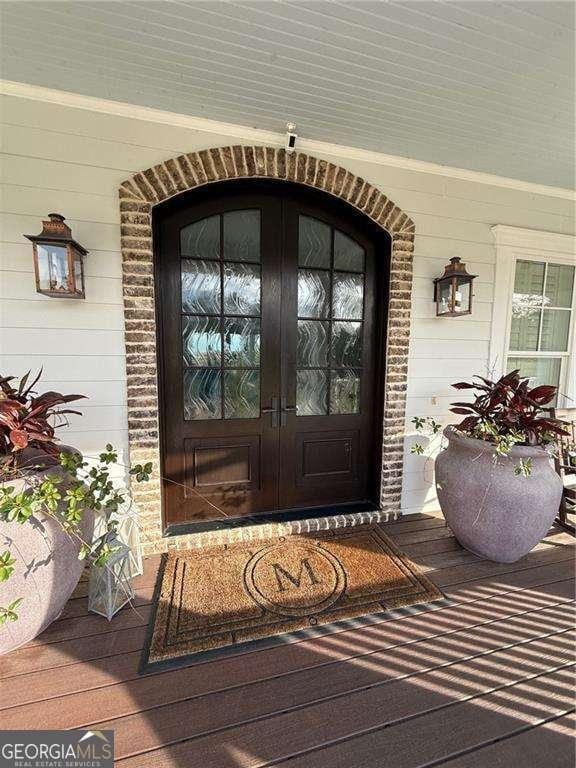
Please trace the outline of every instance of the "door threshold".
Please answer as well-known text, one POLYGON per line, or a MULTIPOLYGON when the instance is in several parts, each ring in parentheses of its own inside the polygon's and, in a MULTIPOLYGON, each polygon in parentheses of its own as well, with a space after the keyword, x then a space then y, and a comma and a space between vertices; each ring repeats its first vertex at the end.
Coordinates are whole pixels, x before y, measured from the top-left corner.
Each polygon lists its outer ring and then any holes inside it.
MULTIPOLYGON (((383 513, 375 502, 367 501, 336 505, 271 511, 235 518, 227 518, 223 520, 189 522, 168 525, 163 533, 165 537, 176 536, 213 531, 220 531, 268 524, 310 521, 317 524, 309 526, 310 530, 328 529, 343 526, 342 522, 338 523, 337 518, 352 516, 354 519, 343 524, 355 524, 382 521, 399 518, 400 514, 383 513)), ((295 532, 302 526, 294 526, 295 532)))

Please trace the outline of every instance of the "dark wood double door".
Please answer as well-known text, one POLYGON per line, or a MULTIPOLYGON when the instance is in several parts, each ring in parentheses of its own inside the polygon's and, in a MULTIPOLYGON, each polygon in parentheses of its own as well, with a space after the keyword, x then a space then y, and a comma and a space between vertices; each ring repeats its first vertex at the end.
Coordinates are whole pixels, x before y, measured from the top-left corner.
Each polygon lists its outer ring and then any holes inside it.
POLYGON ((156 271, 162 435, 164 520, 167 527, 207 521, 220 521, 285 510, 331 507, 374 499, 378 443, 377 370, 382 366, 375 341, 380 335, 376 303, 375 242, 361 219, 288 183, 268 186, 255 182, 238 186, 217 185, 201 199, 189 197, 158 213, 155 223, 156 271))

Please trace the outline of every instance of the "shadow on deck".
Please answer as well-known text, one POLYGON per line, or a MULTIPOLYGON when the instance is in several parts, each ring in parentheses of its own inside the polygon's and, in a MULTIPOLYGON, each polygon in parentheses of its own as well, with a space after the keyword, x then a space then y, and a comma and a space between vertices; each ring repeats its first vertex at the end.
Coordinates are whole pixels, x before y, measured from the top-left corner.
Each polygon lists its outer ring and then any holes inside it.
POLYGON ((253 768, 272 765, 284 768, 402 768, 437 765, 458 768, 516 764, 521 754, 523 768, 573 765, 574 759, 573 734, 574 598, 574 538, 555 530, 525 558, 514 564, 500 565, 479 559, 461 548, 438 517, 414 516, 385 526, 388 533, 446 594, 451 604, 398 618, 386 617, 372 625, 334 630, 327 635, 202 662, 185 668, 138 676, 138 666, 150 612, 158 558, 147 559, 144 575, 136 580, 136 609, 125 609, 111 622, 87 613, 87 582, 82 582, 59 620, 30 644, 0 659, 0 699, 2 729, 95 727, 115 730, 116 762, 125 768, 196 768, 253 768))

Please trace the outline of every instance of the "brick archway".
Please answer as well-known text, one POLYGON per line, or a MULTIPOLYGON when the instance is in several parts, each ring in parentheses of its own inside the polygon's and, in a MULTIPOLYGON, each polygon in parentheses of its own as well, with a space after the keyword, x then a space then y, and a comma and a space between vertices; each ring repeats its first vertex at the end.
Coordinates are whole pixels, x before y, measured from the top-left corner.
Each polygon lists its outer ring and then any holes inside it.
MULTIPOLYGON (((394 514, 400 511, 403 460, 404 426, 412 279, 412 259, 415 227, 410 218, 377 188, 343 168, 302 153, 286 153, 284 149, 258 146, 227 146, 181 155, 138 173, 122 183, 119 190, 120 203, 127 382, 128 426, 131 462, 152 461, 158 468, 159 452, 158 401, 152 229, 152 208, 169 198, 202 185, 231 179, 270 178, 285 180, 313 187, 338 197, 363 213, 391 235, 392 245, 390 272, 381 486, 380 502, 383 513, 394 514)), ((144 550, 150 552, 195 545, 214 536, 207 534, 162 538, 160 482, 157 477, 146 485, 133 484, 133 497, 139 508, 144 550)), ((290 524, 262 525, 262 535, 274 535, 290 524)), ((230 537, 241 535, 241 529, 237 529, 230 537)))

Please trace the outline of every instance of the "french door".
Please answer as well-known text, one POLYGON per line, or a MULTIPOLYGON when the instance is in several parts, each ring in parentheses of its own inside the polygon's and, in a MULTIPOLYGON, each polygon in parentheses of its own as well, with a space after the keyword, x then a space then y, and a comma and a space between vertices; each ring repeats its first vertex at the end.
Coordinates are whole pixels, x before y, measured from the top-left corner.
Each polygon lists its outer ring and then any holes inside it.
POLYGON ((159 368, 162 434, 164 517, 167 525, 231 519, 283 510, 317 508, 370 500, 374 494, 374 463, 377 459, 377 367, 382 364, 376 347, 377 319, 374 244, 359 222, 285 184, 264 190, 255 186, 211 195, 160 214, 155 223, 157 309, 159 325, 159 368))

